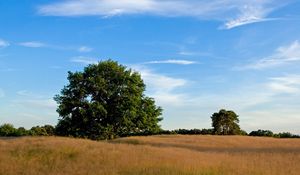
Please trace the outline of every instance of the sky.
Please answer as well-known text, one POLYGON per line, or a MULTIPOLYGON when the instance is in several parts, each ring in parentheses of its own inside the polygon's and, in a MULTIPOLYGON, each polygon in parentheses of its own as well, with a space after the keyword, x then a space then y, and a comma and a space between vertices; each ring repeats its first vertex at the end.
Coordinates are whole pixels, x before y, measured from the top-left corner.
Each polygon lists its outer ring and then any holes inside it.
POLYGON ((102 60, 112 59, 140 73, 146 85, 146 95, 154 98, 157 104, 163 108, 163 119, 161 123, 163 129, 191 128, 211 128, 210 116, 221 109, 234 110, 239 116, 241 128, 249 132, 258 129, 264 129, 279 133, 284 131, 300 134, 300 18, 300 0, 294 0, 174 0, 21 0, 0 0, 0 123, 11 123, 16 127, 24 126, 28 128, 38 125, 50 124, 55 125, 60 117, 56 112, 57 105, 53 98, 67 83, 67 71, 82 71, 84 67, 102 60))

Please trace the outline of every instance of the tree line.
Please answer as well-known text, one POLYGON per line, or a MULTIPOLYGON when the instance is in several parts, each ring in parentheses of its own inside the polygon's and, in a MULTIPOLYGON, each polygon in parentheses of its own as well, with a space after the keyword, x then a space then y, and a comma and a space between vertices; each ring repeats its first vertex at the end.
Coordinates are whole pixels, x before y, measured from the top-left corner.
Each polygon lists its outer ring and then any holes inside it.
MULTIPOLYGON (((3 124, 1 125, 0 126, 0 137, 11 137, 32 136, 59 136, 59 133, 57 133, 56 127, 51 125, 37 126, 33 127, 29 129, 28 130, 23 127, 16 128, 11 124, 3 124)), ((213 128, 207 129, 198 129, 194 128, 196 129, 185 129, 165 130, 161 130, 155 133, 132 133, 125 136, 139 136, 160 135, 174 135, 178 134, 183 135, 221 135, 215 133, 213 128)), ((248 133, 247 132, 242 130, 238 135, 251 136, 265 137, 286 138, 300 138, 300 136, 288 132, 274 133, 272 131, 268 130, 263 130, 259 129, 259 130, 248 133)))
POLYGON ((52 136, 56 135, 55 131, 55 127, 51 125, 37 126, 32 127, 31 129, 27 129, 23 127, 16 128, 11 124, 4 124, 0 126, 0 136, 5 137, 9 137, 28 136, 52 136))

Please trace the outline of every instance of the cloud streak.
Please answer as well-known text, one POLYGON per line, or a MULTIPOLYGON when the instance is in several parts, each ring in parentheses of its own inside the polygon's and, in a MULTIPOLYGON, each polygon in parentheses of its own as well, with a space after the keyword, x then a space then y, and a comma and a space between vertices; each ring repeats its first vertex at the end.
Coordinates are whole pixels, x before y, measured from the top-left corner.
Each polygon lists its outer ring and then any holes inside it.
POLYGON ((0 48, 2 48, 10 46, 10 43, 9 42, 4 40, 0 38, 0 48))
POLYGON ((70 60, 71 62, 78 63, 85 65, 94 64, 98 63, 98 61, 96 59, 88 57, 80 56, 76 57, 75 57, 70 60))
POLYGON ((36 41, 31 41, 27 42, 22 42, 18 44, 25 47, 36 48, 46 47, 47 45, 44 43, 36 41))
POLYGON ((268 85, 268 86, 274 93, 279 94, 277 93, 294 94, 299 94, 300 92, 300 75, 285 75, 287 76, 276 77, 270 78, 271 82, 268 85))
POLYGON ((285 46, 282 46, 276 49, 276 51, 270 56, 263 58, 259 60, 254 63, 244 66, 238 69, 263 69, 280 66, 300 61, 300 44, 298 40, 295 41, 289 45, 285 46))
POLYGON ((193 61, 185 60, 181 60, 169 59, 171 60, 167 60, 153 61, 147 62, 144 64, 171 64, 186 65, 197 64, 197 62, 193 61))
POLYGON ((78 48, 78 51, 81 52, 90 52, 94 49, 93 48, 85 46, 80 46, 82 47, 78 48))
POLYGON ((204 0, 200 1, 196 0, 138 0, 121 0, 117 1, 107 0, 79 0, 65 1, 43 5, 38 8, 38 14, 50 16, 94 16, 111 17, 121 15, 135 15, 140 14, 161 16, 170 17, 179 17, 183 16, 188 17, 192 17, 204 20, 214 20, 221 21, 225 23, 221 28, 228 29, 252 23, 266 21, 270 20, 268 16, 271 12, 282 6, 284 2, 279 3, 274 0, 259 0, 249 1, 227 0, 204 0))
POLYGON ((266 18, 271 11, 273 11, 273 9, 271 8, 266 8, 265 9, 264 4, 256 4, 252 5, 245 5, 241 7, 237 8, 240 12, 238 16, 227 21, 221 29, 230 29, 244 25, 261 22, 268 21, 278 20, 279 18, 278 19, 274 18, 266 18))

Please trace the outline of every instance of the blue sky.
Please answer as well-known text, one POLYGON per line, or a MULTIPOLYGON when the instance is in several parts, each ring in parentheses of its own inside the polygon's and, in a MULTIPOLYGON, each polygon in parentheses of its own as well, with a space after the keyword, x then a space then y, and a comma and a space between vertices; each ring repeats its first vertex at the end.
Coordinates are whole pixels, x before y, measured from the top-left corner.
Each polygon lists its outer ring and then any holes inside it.
POLYGON ((276 132, 288 131, 300 135, 300 117, 299 112, 300 100, 300 0, 255 0, 251 1, 235 0, 72 0, 25 0, 0 0, 0 123, 13 123, 16 127, 23 126, 29 128, 35 125, 56 124, 58 117, 53 99, 67 83, 67 71, 80 71, 88 64, 111 58, 140 72, 147 86, 147 95, 155 98, 156 103, 164 108, 162 127, 166 129, 185 128, 211 128, 210 115, 222 108, 233 110, 240 115, 240 126, 247 131, 262 129, 269 129, 276 132))

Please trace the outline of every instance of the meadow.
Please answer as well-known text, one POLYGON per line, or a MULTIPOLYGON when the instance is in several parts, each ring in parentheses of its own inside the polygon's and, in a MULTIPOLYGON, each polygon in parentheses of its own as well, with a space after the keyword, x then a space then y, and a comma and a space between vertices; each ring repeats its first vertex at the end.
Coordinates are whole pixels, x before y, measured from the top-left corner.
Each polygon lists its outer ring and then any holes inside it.
POLYGON ((93 141, 89 140, 58 137, 27 137, 7 139, 0 139, 0 175, 13 175, 17 174, 28 175, 63 175, 67 174, 78 175, 138 175, 142 174, 149 175, 238 175, 298 175, 300 171, 300 139, 284 139, 257 137, 239 136, 210 136, 166 135, 159 136, 137 137, 122 138, 109 141, 93 141))

